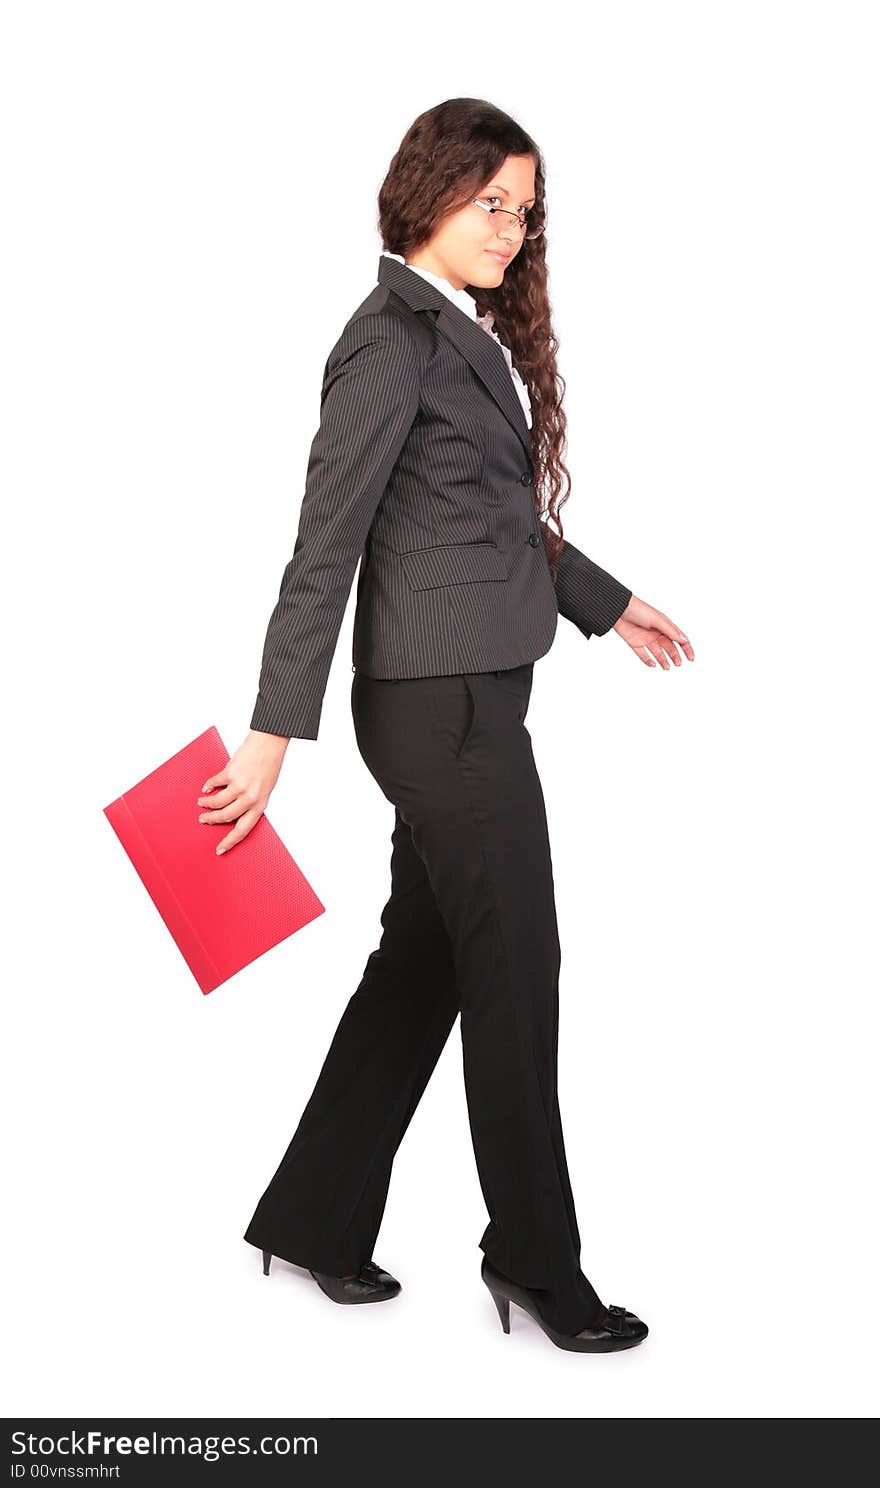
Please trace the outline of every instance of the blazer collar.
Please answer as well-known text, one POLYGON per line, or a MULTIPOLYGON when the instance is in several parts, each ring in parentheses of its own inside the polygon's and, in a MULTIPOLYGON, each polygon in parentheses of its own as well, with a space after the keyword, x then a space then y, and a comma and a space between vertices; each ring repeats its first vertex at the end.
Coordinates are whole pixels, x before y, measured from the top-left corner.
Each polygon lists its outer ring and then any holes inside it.
POLYGON ((467 360, 498 404, 519 437, 531 464, 533 457, 531 433, 501 347, 492 335, 488 334, 462 309, 441 290, 398 260, 382 255, 379 260, 378 281, 400 297, 415 311, 437 311, 435 325, 467 360))

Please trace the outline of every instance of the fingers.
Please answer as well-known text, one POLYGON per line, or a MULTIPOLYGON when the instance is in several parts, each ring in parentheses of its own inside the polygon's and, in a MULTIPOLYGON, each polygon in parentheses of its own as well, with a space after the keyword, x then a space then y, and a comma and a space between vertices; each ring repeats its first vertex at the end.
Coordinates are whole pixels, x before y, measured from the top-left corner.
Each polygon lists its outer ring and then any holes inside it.
POLYGON ((679 644, 688 660, 694 661, 694 652, 688 637, 670 618, 664 615, 662 617, 665 623, 664 628, 660 631, 664 644, 667 639, 673 643, 673 649, 666 648, 676 665, 680 665, 680 659, 674 648, 675 643, 679 644))
POLYGON ((254 796, 243 792, 223 792, 228 799, 225 804, 221 803, 214 809, 203 811, 199 817, 199 823, 218 824, 224 824, 238 819, 249 810, 258 807, 259 803, 254 796))
POLYGON ((665 670, 669 670, 669 660, 676 666, 681 666, 681 659, 677 647, 681 647, 684 656, 690 661, 694 661, 694 651, 689 639, 679 626, 666 615, 652 607, 646 607, 647 613, 644 622, 640 624, 618 621, 619 633, 647 667, 659 664, 665 670))
POLYGON ((216 852, 219 856, 228 851, 244 838, 252 829, 263 813, 262 808, 254 807, 244 812, 238 820, 233 830, 224 837, 217 846, 216 852))
POLYGON ((228 765, 223 770, 212 776, 207 779, 202 788, 202 792, 205 793, 219 786, 228 784, 228 765))
POLYGON ((197 805, 218 809, 224 808, 237 798, 238 792, 231 784, 224 789, 216 791, 211 796, 201 796, 197 798, 197 805))
POLYGON ((694 651, 688 638, 675 626, 670 626, 669 630, 662 634, 663 643, 676 665, 680 665, 680 658, 675 648, 676 642, 689 660, 694 661, 694 651), (670 644, 666 645, 667 640, 670 644))
POLYGON ((654 653, 663 668, 669 670, 669 663, 666 659, 668 656, 675 666, 681 666, 681 658, 673 641, 661 633, 654 653))
POLYGON ((694 653, 690 642, 678 627, 669 622, 668 630, 655 629, 651 631, 648 638, 633 648, 647 666, 658 664, 665 670, 669 670, 669 660, 676 666, 681 666, 681 659, 676 644, 680 645, 689 660, 694 661, 694 653), (645 653, 649 653, 656 661, 648 659, 645 653))
POLYGON ((669 657, 676 666, 681 666, 681 660, 676 649, 661 632, 655 632, 649 639, 632 648, 646 665, 652 667, 658 664, 665 670, 670 670, 669 657))

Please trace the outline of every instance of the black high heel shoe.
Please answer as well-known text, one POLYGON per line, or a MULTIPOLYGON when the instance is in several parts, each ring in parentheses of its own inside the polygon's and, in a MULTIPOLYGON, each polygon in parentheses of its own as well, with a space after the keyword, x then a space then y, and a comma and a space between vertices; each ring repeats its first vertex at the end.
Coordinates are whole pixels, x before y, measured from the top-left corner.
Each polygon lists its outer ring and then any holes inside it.
POLYGON ((495 1302, 504 1332, 510 1333, 510 1301, 514 1302, 533 1318, 556 1346, 572 1351, 601 1352, 618 1350, 635 1346, 649 1334, 648 1326, 634 1314, 617 1305, 606 1307, 604 1320, 599 1326, 587 1328, 575 1335, 560 1333, 542 1318, 530 1290, 506 1277, 484 1256, 481 1266, 481 1275, 495 1302))
MULTIPOLYGON (((334 1301, 343 1304, 356 1304, 389 1300, 401 1292, 401 1284, 388 1272, 377 1266, 375 1262, 370 1261, 362 1265, 358 1274, 351 1277, 336 1277, 307 1268, 324 1293, 334 1301)), ((269 1275, 272 1252, 263 1249, 263 1275, 269 1275)))

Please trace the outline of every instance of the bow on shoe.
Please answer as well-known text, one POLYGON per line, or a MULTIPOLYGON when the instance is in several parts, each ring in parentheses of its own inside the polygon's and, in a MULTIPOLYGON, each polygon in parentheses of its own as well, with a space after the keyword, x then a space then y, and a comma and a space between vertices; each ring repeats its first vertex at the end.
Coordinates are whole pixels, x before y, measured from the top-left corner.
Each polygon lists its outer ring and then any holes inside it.
POLYGON ((607 1308, 607 1316, 604 1325, 607 1331, 617 1336, 622 1336, 627 1332, 625 1323, 626 1309, 619 1305, 612 1305, 607 1308))

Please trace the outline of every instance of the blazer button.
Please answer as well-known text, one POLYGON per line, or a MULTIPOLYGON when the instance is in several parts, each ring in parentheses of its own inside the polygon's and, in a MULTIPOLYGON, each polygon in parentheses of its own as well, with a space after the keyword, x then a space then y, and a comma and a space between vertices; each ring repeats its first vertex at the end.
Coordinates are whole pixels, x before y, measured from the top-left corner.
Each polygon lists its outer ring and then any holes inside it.
POLYGON ((537 534, 533 533, 529 533, 528 540, 529 544, 533 547, 537 547, 540 540, 537 534))
POLYGON ((532 485, 532 476, 530 471, 526 471, 521 474, 520 480, 523 485, 532 485))

